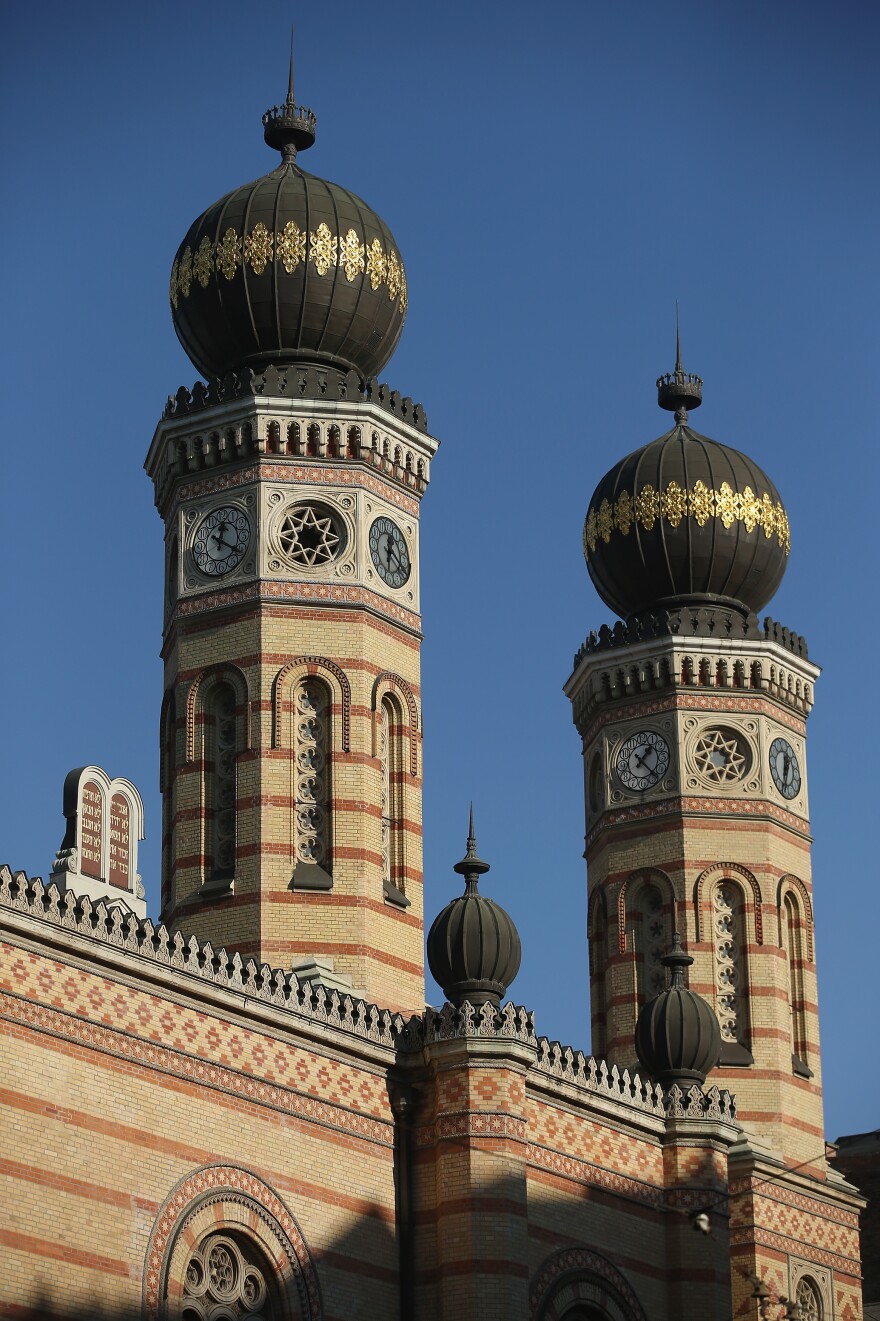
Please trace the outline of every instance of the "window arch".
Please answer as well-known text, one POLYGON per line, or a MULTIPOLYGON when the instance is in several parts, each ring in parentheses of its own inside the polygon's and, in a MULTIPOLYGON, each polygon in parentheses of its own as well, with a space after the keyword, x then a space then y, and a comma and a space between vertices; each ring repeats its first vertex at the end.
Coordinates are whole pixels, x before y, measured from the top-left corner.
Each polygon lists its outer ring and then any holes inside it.
POLYGON ((781 945, 785 959, 787 980, 786 986, 789 1008, 792 1063, 793 1071, 802 1076, 813 1076, 807 1062, 808 1056, 804 979, 805 949, 803 916, 798 896, 789 888, 784 891, 781 901, 780 922, 781 945))
POLYGON ((276 1191, 249 1170, 240 1167, 218 1165, 192 1170, 172 1189, 159 1211, 149 1238, 143 1272, 143 1315, 147 1321, 198 1321, 209 1315, 228 1318, 259 1315, 271 1321, 320 1321, 322 1314, 320 1290, 314 1264, 298 1223, 276 1191), (265 1288, 265 1299, 259 1304, 261 1283, 265 1288))
POLYGON ((824 1321, 825 1312, 820 1291, 811 1277, 804 1275, 797 1282, 795 1300, 799 1309, 799 1315, 802 1321, 824 1321))
POLYGON ((212 685, 205 699, 203 720, 205 843, 204 884, 228 889, 234 880, 237 838, 237 732, 236 691, 230 682, 222 680, 212 685))
POLYGON ((331 729, 332 695, 328 686, 322 679, 306 674, 294 684, 291 706, 292 729, 288 745, 294 750, 291 760, 294 848, 294 869, 292 881, 295 888, 328 889, 332 886, 332 856, 331 729))
POLYGON ((710 891, 711 925, 714 959, 715 987, 715 1006, 721 1032, 722 1047, 721 1064, 744 1065, 753 1063, 748 1044, 750 1035, 746 941, 747 936, 744 892, 736 882, 726 877, 718 880, 710 891))
POLYGON ((604 895, 602 891, 595 890, 588 907, 588 933, 592 1042, 592 1053, 601 1058, 607 1052, 607 1016, 606 983, 608 948, 608 929, 604 895))
POLYGON ((630 1283, 608 1258, 586 1247, 569 1247, 555 1253, 543 1262, 530 1288, 530 1312, 537 1321, 646 1321, 645 1313, 630 1283))
POLYGON ((633 960, 634 986, 637 1004, 642 1005, 665 989, 666 975, 661 960, 671 946, 671 917, 660 887, 655 880, 647 879, 639 883, 628 906, 627 921, 627 947, 633 960))
POLYGON ((386 692, 381 701, 379 711, 379 752, 381 783, 381 844, 383 889, 386 900, 397 903, 406 902, 404 809, 403 796, 404 765, 403 760, 403 714, 391 694, 386 692))

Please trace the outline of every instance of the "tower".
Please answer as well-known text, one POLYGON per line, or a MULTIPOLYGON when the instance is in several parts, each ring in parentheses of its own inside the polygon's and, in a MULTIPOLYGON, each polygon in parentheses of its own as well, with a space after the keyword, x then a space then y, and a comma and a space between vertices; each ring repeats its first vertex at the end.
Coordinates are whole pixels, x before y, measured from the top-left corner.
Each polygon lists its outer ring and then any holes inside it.
POLYGON ((292 59, 287 99, 263 115, 265 142, 282 154, 278 168, 218 200, 191 224, 174 260, 169 294, 175 331, 205 381, 170 398, 145 461, 166 528, 165 691, 161 719, 163 822, 162 916, 170 925, 271 966, 283 966, 386 1005, 411 1010, 424 1006, 418 511, 437 443, 427 432, 424 411, 375 379, 398 343, 407 307, 407 281, 396 243, 382 219, 352 192, 302 171, 297 157, 315 142, 316 116, 294 102, 292 59))
POLYGON ((676 414, 673 429, 620 461, 597 485, 583 531, 589 573, 604 601, 624 620, 590 635, 578 653, 566 689, 584 748, 593 1050, 622 1066, 634 1063, 633 1035, 639 1007, 665 985, 663 957, 677 928, 694 960, 689 983, 715 1006, 723 1039, 720 1066, 711 1079, 733 1091, 745 1131, 789 1162, 820 1160, 823 1138, 805 737, 818 669, 809 661, 804 640, 767 618, 762 626, 756 618, 781 582, 790 548, 789 521, 775 486, 748 457, 692 430, 687 413, 702 402, 702 381, 682 369, 680 347, 674 372, 658 380, 658 403, 676 414))

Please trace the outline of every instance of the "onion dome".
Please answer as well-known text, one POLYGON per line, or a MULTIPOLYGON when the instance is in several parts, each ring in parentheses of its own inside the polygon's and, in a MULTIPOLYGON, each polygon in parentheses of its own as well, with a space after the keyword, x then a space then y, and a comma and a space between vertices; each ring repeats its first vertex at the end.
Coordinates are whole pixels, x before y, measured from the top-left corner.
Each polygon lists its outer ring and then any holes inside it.
POLYGON ((672 950, 660 960, 663 965, 672 969, 672 984, 643 1006, 636 1021, 635 1046, 638 1059, 651 1078, 665 1088, 675 1084, 686 1088, 695 1083, 702 1086, 708 1073, 718 1065, 721 1052, 721 1034, 716 1014, 706 1000, 688 989, 684 982, 684 970, 695 961, 681 946, 679 934, 674 932, 672 950))
POLYGON ((270 364, 308 363, 357 370, 366 380, 378 374, 392 355, 401 333, 407 304, 406 276, 397 246, 388 227, 366 203, 350 191, 300 170, 296 156, 315 142, 315 114, 294 102, 292 54, 288 93, 284 105, 274 107, 263 116, 265 143, 281 152, 281 164, 270 173, 227 194, 193 222, 177 252, 171 273, 170 298, 175 331, 191 361, 207 379, 245 368, 261 370, 270 364))
POLYGON ((454 865, 454 870, 465 877, 465 893, 452 901, 435 918, 427 938, 427 954, 431 973, 451 1003, 459 1007, 465 1000, 476 1006, 488 1003, 498 1006, 509 985, 517 975, 521 960, 521 944, 515 924, 505 910, 478 891, 479 877, 489 870, 489 864, 477 857, 471 808, 466 857, 454 865))
POLYGON ((620 616, 629 620, 652 611, 686 607, 722 609, 742 615, 759 612, 776 592, 785 570, 790 549, 789 521, 776 487, 759 467, 744 454, 696 432, 688 425, 688 412, 702 403, 702 379, 682 370, 679 340, 675 370, 657 380, 659 406, 676 414, 673 429, 619 461, 596 486, 584 526, 584 548, 589 574, 601 598, 620 616))

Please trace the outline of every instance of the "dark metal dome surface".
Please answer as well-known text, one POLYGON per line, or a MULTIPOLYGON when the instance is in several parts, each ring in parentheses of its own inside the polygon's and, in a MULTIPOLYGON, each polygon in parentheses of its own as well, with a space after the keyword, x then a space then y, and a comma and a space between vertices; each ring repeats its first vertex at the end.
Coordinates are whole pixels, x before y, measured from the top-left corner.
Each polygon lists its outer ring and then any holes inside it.
POLYGON ((477 857, 472 813, 466 857, 453 868, 466 879, 465 893, 449 903, 435 918, 427 938, 427 954, 431 972, 449 1001, 458 1007, 466 1001, 476 1006, 489 1002, 497 1006, 519 970, 521 959, 521 945, 515 924, 506 911, 478 890, 478 877, 489 870, 489 865, 477 857))
POLYGON ((351 191, 300 170, 295 157, 314 140, 315 116, 293 102, 292 72, 287 102, 264 115, 266 142, 282 152, 282 164, 270 173, 229 193, 194 220, 178 250, 171 273, 170 298, 175 331, 193 364, 206 377, 220 377, 233 370, 296 362, 334 364, 372 378, 382 370, 398 343, 408 303, 404 267, 389 228, 371 208, 351 191))
POLYGON ((671 952, 660 960, 673 971, 672 985, 643 1006, 637 1020, 635 1038, 636 1053, 642 1066, 654 1081, 665 1087, 675 1084, 685 1087, 703 1084, 708 1073, 718 1065, 721 1052, 721 1036, 717 1017, 708 1002, 684 985, 684 969, 695 961, 682 948, 676 931, 671 952))
POLYGON ((790 526, 777 489, 763 471, 745 455, 695 431, 688 425, 685 401, 693 408, 700 404, 702 381, 681 371, 680 357, 674 373, 658 381, 661 407, 676 408, 676 425, 668 432, 619 461, 598 484, 591 501, 584 528, 584 551, 590 576, 602 599, 619 615, 628 619, 651 610, 684 606, 729 608, 745 614, 760 612, 780 586, 790 549, 790 526))

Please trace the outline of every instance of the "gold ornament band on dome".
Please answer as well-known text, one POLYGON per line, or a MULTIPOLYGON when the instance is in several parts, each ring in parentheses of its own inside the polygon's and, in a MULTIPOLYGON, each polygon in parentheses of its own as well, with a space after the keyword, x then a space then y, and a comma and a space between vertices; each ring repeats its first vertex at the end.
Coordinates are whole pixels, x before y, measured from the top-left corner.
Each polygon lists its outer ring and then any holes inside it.
POLYGON ((588 560, 600 540, 608 544, 614 531, 626 537, 635 524, 650 532, 657 522, 665 521, 674 529, 688 516, 702 528, 711 518, 718 518, 726 529, 742 521, 748 534, 761 527, 767 540, 774 536, 787 557, 790 551, 790 525, 784 506, 765 492, 759 497, 748 484, 741 493, 724 481, 718 490, 707 487, 701 479, 689 490, 672 481, 660 492, 647 483, 634 495, 624 489, 613 504, 604 498, 598 508, 591 507, 586 518, 583 535, 584 553, 588 560))
POLYGON ((353 227, 343 235, 334 235, 326 223, 320 223, 314 232, 303 230, 292 220, 275 234, 259 221, 244 238, 230 227, 215 244, 205 235, 194 252, 188 245, 173 264, 170 283, 170 301, 175 311, 196 284, 206 289, 213 274, 231 281, 239 269, 248 267, 259 277, 274 263, 279 263, 287 274, 292 274, 302 265, 311 263, 316 273, 323 277, 335 267, 341 268, 349 284, 365 273, 372 289, 377 291, 384 283, 390 301, 398 300, 401 314, 406 312, 408 300, 406 276, 402 261, 394 249, 385 250, 377 237, 368 246, 353 227))

